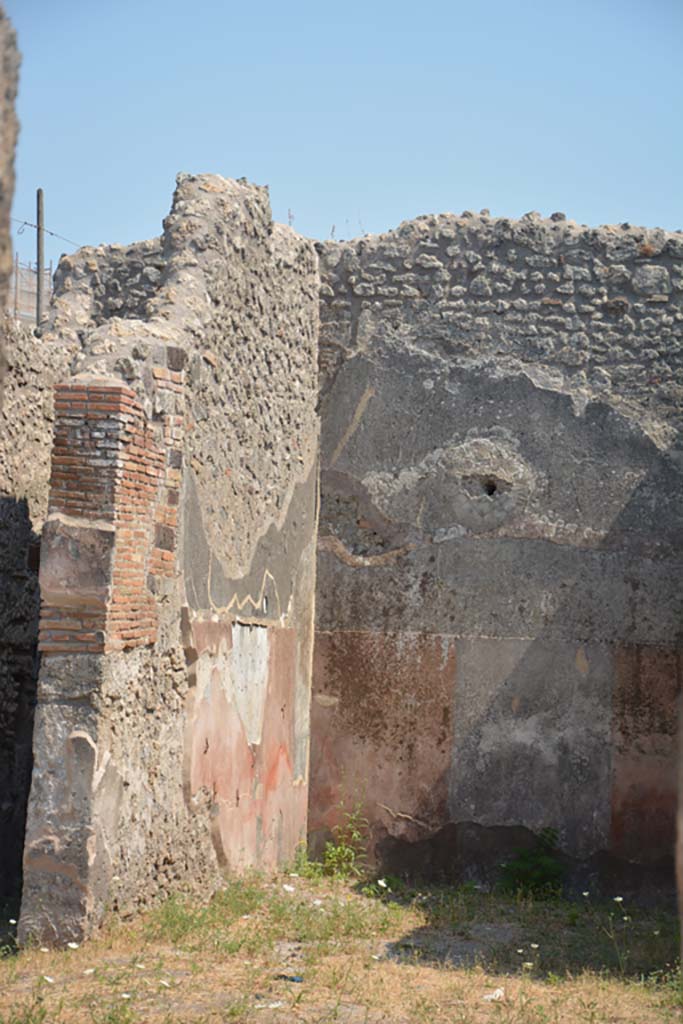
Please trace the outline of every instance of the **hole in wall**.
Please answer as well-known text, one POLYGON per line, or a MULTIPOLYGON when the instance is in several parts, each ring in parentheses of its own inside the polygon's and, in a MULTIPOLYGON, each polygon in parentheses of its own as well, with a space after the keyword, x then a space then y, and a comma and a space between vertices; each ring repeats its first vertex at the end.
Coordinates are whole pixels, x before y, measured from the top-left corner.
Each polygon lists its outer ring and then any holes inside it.
POLYGON ((38 573, 40 566, 40 540, 29 543, 27 551, 27 567, 31 572, 38 573))
POLYGON ((491 497, 495 495, 498 489, 497 483, 495 479, 491 477, 487 477, 482 482, 482 487, 484 491, 487 495, 491 497))

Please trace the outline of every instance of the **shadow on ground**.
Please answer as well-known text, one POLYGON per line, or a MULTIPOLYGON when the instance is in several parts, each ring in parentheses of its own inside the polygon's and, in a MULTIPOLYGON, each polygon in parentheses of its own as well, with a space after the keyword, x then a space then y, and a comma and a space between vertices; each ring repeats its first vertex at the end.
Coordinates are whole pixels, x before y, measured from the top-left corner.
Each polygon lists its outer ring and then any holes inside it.
MULTIPOLYGON (((590 894, 573 899, 514 896, 476 890, 474 885, 409 887, 389 878, 390 891, 379 888, 379 898, 418 909, 426 922, 397 940, 384 942, 378 955, 394 962, 453 968, 479 967, 496 974, 529 974, 551 980, 587 971, 623 978, 651 978, 674 974, 678 964, 679 936, 678 918, 671 908, 633 906, 619 896, 607 901, 594 899, 590 894)), ((377 892, 376 883, 369 891, 377 892)))

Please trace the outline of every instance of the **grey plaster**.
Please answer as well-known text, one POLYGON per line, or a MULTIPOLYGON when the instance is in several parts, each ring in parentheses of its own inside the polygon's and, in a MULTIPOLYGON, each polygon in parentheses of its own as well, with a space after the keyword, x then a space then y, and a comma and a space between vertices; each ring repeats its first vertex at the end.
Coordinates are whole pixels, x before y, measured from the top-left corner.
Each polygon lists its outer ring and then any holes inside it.
POLYGON ((608 846, 610 818, 612 655, 608 645, 577 645, 540 636, 530 640, 467 639, 459 641, 456 647, 458 681, 453 710, 454 736, 452 771, 449 787, 449 813, 452 821, 473 820, 485 825, 523 825, 538 833, 545 827, 557 828, 564 850, 581 857, 608 846))

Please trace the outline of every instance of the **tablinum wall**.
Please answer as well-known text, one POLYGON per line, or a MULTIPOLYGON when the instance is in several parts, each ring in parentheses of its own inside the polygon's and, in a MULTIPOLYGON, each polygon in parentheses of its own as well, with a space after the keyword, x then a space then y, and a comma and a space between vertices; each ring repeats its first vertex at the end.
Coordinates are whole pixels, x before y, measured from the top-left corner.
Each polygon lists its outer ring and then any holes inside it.
MULTIPOLYGON (((39 349, 17 334, 10 361, 0 483, 13 511, 0 542, 41 554, 40 666, 20 934, 57 942, 89 934, 106 906, 126 911, 181 888, 209 892, 226 870, 279 865, 291 857, 309 822, 314 846, 358 799, 371 822, 371 854, 386 865, 463 874, 489 860, 544 826, 556 826, 568 855, 655 863, 672 850, 675 702, 680 683, 681 472, 683 236, 628 228, 586 230, 557 217, 513 222, 473 216, 421 218, 386 236, 317 247, 271 222, 266 191, 210 176, 181 176, 161 240, 82 251, 60 262, 50 322, 39 349), (317 523, 318 399, 322 418, 320 527, 317 523), (317 595, 317 636, 313 655, 313 592, 317 595)), ((17 693, 30 704, 38 617, 37 557, 7 569, 29 634, 17 633, 4 610, 0 630, 21 662, 26 682, 2 691, 0 723, 8 722, 17 693)), ((0 818, 17 890, 28 768, 29 713, 3 730, 2 784, 21 813, 0 818)))
POLYGON ((506 846, 525 839, 500 827, 557 828, 564 851, 581 860, 602 852, 650 864, 671 855, 674 835, 676 698, 681 679, 683 448, 680 443, 683 343, 683 236, 629 228, 582 229, 559 216, 547 222, 532 214, 517 222, 468 215, 419 218, 386 235, 321 247, 322 468, 310 814, 313 839, 317 843, 357 800, 371 823, 373 855, 387 866, 458 871, 477 845, 477 860, 499 862, 506 846))

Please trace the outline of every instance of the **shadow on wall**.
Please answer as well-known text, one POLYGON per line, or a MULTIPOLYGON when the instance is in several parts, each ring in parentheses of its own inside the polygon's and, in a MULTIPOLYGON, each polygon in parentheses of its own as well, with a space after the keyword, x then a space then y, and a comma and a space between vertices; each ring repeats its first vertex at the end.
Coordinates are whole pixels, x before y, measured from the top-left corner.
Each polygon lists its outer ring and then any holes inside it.
POLYGON ((38 564, 39 560, 39 538, 33 531, 26 501, 4 496, 0 500, 0 635, 4 639, 0 651, 0 901, 13 911, 18 911, 22 880, 22 861, 27 805, 32 771, 32 739, 38 669, 37 645, 39 606, 38 564))
POLYGON ((560 597, 545 629, 532 639, 458 639, 454 726, 456 759, 450 775, 449 804, 451 823, 425 840, 410 844, 388 837, 379 845, 379 857, 391 870, 468 877, 467 864, 479 863, 483 833, 510 833, 496 838, 497 860, 533 843, 532 833, 518 827, 521 821, 536 833, 551 824, 574 836, 574 850, 580 859, 567 858, 570 889, 638 894, 647 900, 674 899, 673 859, 677 793, 677 707, 683 672, 682 632, 667 632, 667 625, 680 618, 673 600, 653 602, 654 581, 647 587, 648 563, 680 558, 683 547, 683 440, 680 436, 665 454, 656 454, 651 472, 641 479, 595 553, 593 571, 555 576, 554 593, 560 597), (464 676, 477 682, 477 700, 464 700, 457 683, 464 676), (586 642, 557 639, 568 622, 586 642))

